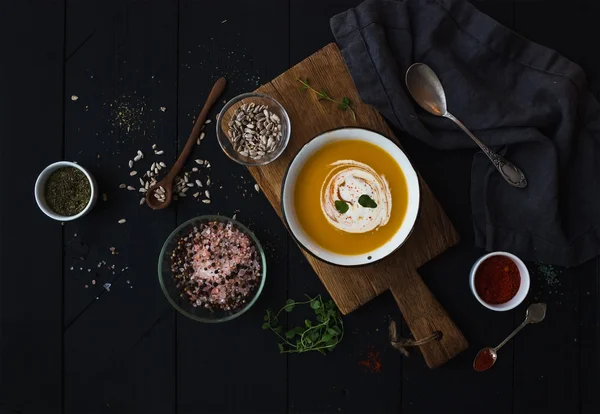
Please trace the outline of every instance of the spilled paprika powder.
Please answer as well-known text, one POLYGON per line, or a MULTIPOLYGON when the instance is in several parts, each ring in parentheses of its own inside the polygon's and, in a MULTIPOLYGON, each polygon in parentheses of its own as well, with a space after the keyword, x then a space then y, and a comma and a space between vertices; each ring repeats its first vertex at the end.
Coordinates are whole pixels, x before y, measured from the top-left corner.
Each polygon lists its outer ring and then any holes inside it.
POLYGON ((480 264, 476 272, 475 279, 475 288, 478 294, 483 301, 490 304, 502 304, 507 302, 515 296, 520 288, 521 278, 517 265, 508 257, 498 255, 489 257, 480 264))

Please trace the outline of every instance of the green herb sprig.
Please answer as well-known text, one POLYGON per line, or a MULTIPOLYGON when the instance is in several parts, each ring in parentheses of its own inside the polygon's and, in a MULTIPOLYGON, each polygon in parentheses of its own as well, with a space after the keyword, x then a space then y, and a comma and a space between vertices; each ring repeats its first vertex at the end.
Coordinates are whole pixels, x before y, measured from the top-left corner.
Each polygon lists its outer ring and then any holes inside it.
POLYGON ((313 298, 307 295, 308 300, 303 302, 297 302, 291 299, 287 300, 285 305, 275 315, 271 309, 266 310, 262 328, 271 330, 282 342, 277 343, 281 353, 299 353, 311 351, 317 351, 323 354, 327 351, 331 352, 342 339, 344 334, 344 328, 340 313, 333 300, 324 301, 320 294, 313 298), (303 326, 298 326, 286 331, 284 327, 279 325, 278 318, 282 311, 290 312, 298 305, 309 305, 315 314, 315 320, 306 319, 303 326))
POLYGON ((365 194, 364 194, 359 197, 358 203, 362 206, 366 208, 376 208, 377 204, 372 198, 365 194))
POLYGON ((349 98, 343 97, 341 101, 336 100, 330 97, 327 92, 323 88, 319 91, 310 86, 307 79, 303 80, 297 77, 296 79, 302 84, 301 87, 302 90, 308 89, 314 92, 318 100, 326 100, 338 104, 338 108, 342 110, 348 110, 351 114, 355 122, 356 120, 356 114, 351 106, 351 102, 349 98))
POLYGON ((342 214, 346 213, 349 209, 349 208, 348 204, 345 201, 341 200, 335 200, 334 204, 335 204, 336 209, 342 214))

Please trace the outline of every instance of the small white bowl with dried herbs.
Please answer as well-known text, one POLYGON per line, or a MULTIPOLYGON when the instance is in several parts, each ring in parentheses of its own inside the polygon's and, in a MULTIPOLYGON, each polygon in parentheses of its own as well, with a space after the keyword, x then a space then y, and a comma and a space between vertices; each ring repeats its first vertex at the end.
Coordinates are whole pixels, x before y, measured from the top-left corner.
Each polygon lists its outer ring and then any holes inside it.
POLYGON ((40 209, 49 217, 58 221, 71 221, 86 215, 93 207, 97 199, 98 189, 95 179, 87 170, 74 162, 60 161, 50 165, 43 170, 38 177, 35 184, 35 199, 40 209))

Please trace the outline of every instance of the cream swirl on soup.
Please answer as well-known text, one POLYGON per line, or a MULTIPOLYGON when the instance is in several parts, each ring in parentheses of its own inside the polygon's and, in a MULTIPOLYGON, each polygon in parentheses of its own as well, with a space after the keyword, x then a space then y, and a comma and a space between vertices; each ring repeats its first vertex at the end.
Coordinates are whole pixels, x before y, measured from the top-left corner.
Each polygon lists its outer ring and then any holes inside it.
POLYGON ((374 169, 363 163, 352 160, 340 160, 330 164, 332 169, 324 180, 321 189, 321 208, 328 222, 338 229, 350 233, 365 233, 376 229, 387 224, 390 218, 392 203, 392 198, 388 183, 383 175, 379 175, 374 169), (365 207, 359 203, 359 198, 365 194, 376 203, 376 208, 365 207), (347 211, 343 213, 336 208, 336 201, 345 203, 348 207, 347 211))

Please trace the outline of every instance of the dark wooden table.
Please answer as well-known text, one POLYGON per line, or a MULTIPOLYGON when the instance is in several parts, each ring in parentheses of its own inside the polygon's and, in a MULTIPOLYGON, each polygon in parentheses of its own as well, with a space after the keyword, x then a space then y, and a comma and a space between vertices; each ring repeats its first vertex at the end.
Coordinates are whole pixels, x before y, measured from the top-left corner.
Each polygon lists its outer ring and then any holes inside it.
MULTIPOLYGON (((263 195, 255 192, 248 172, 222 155, 212 130, 194 158, 210 159, 213 203, 206 205, 187 198, 166 211, 156 212, 138 206, 138 195, 118 188, 120 182, 131 182, 127 162, 139 148, 148 153, 153 142, 164 150, 170 165, 181 148, 213 80, 222 74, 231 80, 225 99, 256 88, 331 41, 328 18, 356 4, 358 0, 162 1, 1 0, 0 5, 0 173, 5 183, 0 199, 0 413, 64 412, 69 413, 210 413, 441 412, 598 413, 600 322, 598 258, 574 269, 544 268, 532 263, 533 284, 528 301, 547 301, 549 314, 543 324, 528 328, 503 349, 497 366, 485 375, 472 372, 472 360, 479 347, 496 344, 523 320, 525 305, 507 313, 492 313, 478 304, 469 291, 467 277, 472 262, 484 252, 473 247, 469 202, 469 174, 473 151, 439 152, 400 134, 401 141, 461 234, 461 244, 422 268, 420 273, 471 342, 468 350, 438 370, 428 370, 418 354, 406 359, 387 345, 386 330, 389 318, 401 318, 391 295, 385 294, 344 319, 348 335, 332 355, 279 355, 274 336, 260 329, 265 308, 281 306, 286 299, 326 293, 263 195), (177 224, 197 215, 220 212, 231 216, 234 212, 256 232, 268 249, 269 273, 265 290, 256 306, 244 316, 226 324, 204 325, 177 314, 163 297, 156 276, 156 259, 165 238, 177 224), (38 173, 48 164, 61 159, 77 161, 91 170, 107 197, 86 218, 62 225, 45 217, 36 207, 32 188, 38 173), (363 372, 359 363, 368 351, 381 353, 382 373, 363 372), (103 260, 115 270, 96 267, 103 260), (127 224, 116 224, 124 216, 127 224)), ((600 92, 600 54, 595 44, 600 35, 600 4, 591 0, 478 0, 477 7, 523 35, 559 51, 585 68, 592 89, 600 92)))

